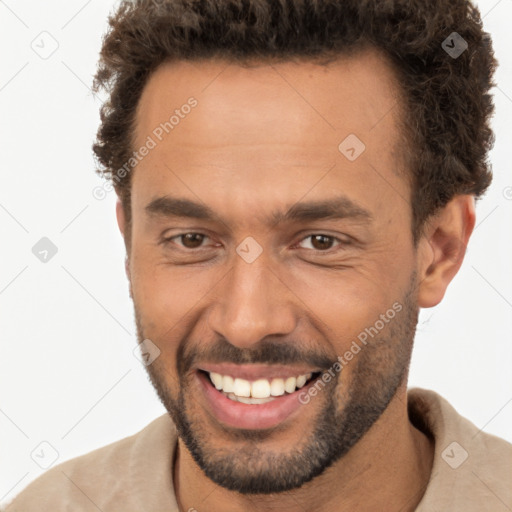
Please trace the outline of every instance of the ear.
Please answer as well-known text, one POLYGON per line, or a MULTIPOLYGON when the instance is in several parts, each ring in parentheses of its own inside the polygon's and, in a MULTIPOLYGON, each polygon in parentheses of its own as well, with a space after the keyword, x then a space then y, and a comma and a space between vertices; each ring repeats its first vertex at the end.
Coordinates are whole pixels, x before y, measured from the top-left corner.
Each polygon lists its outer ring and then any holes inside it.
POLYGON ((427 308, 435 306, 441 302, 449 284, 458 271, 463 261, 468 243, 475 224, 475 200, 473 195, 458 195, 453 198, 441 211, 428 220, 424 233, 419 242, 418 255, 418 263, 419 267, 418 274, 418 307, 427 308))
POLYGON ((130 264, 129 257, 129 248, 126 242, 126 220, 123 206, 120 199, 118 197, 116 204, 116 212, 117 224, 125 242, 126 253, 125 262, 125 272, 129 282, 130 282, 130 296, 132 296, 131 289, 130 273, 129 264, 130 264))
POLYGON ((118 198, 116 202, 116 211, 117 223, 120 231, 124 238, 125 229, 126 223, 124 211, 122 204, 120 199, 118 198))

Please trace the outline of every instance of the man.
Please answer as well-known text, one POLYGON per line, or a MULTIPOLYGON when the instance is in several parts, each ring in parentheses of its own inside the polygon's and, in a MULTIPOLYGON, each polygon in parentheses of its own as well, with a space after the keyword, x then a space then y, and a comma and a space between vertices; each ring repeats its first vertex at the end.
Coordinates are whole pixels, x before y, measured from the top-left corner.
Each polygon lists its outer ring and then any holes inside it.
POLYGON ((419 309, 437 305, 460 267, 475 221, 475 199, 484 193, 492 179, 486 157, 493 140, 488 120, 493 108, 489 92, 496 63, 488 35, 482 31, 478 10, 466 0, 242 1, 138 0, 121 4, 110 20, 110 30, 104 41, 95 86, 109 91, 94 152, 119 196, 116 216, 128 250, 126 268, 135 309, 138 335, 151 379, 168 413, 136 435, 57 466, 29 486, 6 510, 143 511, 452 511, 511 510, 512 445, 480 431, 434 392, 407 388, 408 369, 419 309))

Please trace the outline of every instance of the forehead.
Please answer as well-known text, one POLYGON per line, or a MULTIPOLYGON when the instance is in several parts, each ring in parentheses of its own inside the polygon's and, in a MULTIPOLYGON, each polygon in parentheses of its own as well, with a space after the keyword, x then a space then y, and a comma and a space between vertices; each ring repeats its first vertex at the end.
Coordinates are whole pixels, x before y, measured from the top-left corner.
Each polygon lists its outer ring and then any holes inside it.
MULTIPOLYGON (((138 106, 137 125, 141 133, 151 131, 157 123, 166 119, 192 96, 198 99, 202 111, 219 117, 208 119, 204 116, 195 127, 194 137, 200 137, 204 132, 212 142, 221 143, 244 142, 250 144, 268 140, 261 128, 273 129, 271 122, 278 122, 278 126, 287 125, 288 129, 278 140, 288 138, 293 127, 297 126, 296 136, 304 135, 302 129, 307 123, 323 125, 323 130, 308 135, 312 142, 323 139, 329 131, 334 132, 350 130, 363 134, 376 125, 397 102, 399 93, 390 64, 380 52, 366 50, 351 57, 342 57, 326 65, 306 60, 298 60, 273 64, 269 62, 254 62, 246 67, 222 60, 182 61, 164 63, 152 74, 145 87, 138 106), (245 130, 236 133, 226 128, 234 128, 237 121, 245 130)), ((179 135, 187 135, 185 130, 176 130, 173 135, 177 143, 186 141, 179 135)))
POLYGON ((139 148, 151 137, 156 143, 150 154, 138 163, 133 176, 133 198, 154 199, 158 192, 179 188, 182 196, 196 195, 205 202, 218 200, 218 206, 227 201, 274 208, 277 201, 295 202, 307 193, 311 200, 320 199, 335 188, 358 195, 359 203, 377 207, 385 201, 397 203, 407 194, 401 179, 397 179, 397 159, 394 151, 398 143, 397 119, 399 108, 400 92, 389 64, 379 52, 367 51, 326 65, 307 61, 253 63, 250 67, 219 60, 165 63, 154 72, 145 87, 137 108, 134 147, 139 148), (358 151, 365 150, 352 162, 343 151, 345 140, 358 151))

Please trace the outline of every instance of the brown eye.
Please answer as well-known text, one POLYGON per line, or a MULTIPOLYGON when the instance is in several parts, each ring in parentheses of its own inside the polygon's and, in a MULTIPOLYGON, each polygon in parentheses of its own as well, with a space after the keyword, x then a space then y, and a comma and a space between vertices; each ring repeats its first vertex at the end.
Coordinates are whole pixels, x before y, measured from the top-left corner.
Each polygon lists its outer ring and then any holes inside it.
POLYGON ((300 242, 301 248, 312 249, 318 251, 326 251, 332 248, 335 242, 340 240, 334 237, 322 234, 314 234, 306 237, 300 242), (305 242, 309 242, 305 245, 301 245, 305 243, 305 242))
POLYGON ((315 249, 322 250, 327 250, 331 248, 334 240, 333 237, 323 235, 319 234, 321 235, 311 235, 311 244, 315 249))
POLYGON ((180 235, 176 238, 180 238, 184 247, 191 249, 196 248, 200 246, 204 240, 205 236, 199 233, 185 233, 187 234, 180 235))

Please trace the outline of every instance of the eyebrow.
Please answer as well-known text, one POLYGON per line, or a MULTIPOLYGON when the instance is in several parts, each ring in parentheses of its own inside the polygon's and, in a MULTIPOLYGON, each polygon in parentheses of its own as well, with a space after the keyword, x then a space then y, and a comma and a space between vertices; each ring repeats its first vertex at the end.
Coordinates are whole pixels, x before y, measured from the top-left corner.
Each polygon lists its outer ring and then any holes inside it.
MULTIPOLYGON (((373 220, 373 214, 345 196, 339 196, 325 200, 295 203, 288 210, 272 212, 269 217, 262 219, 266 224, 270 225, 288 222, 307 222, 330 219, 353 219, 369 225, 373 220)), ((162 196, 151 201, 145 208, 146 212, 152 216, 187 218, 220 222, 225 223, 211 208, 201 203, 187 199, 168 196, 162 196)))

